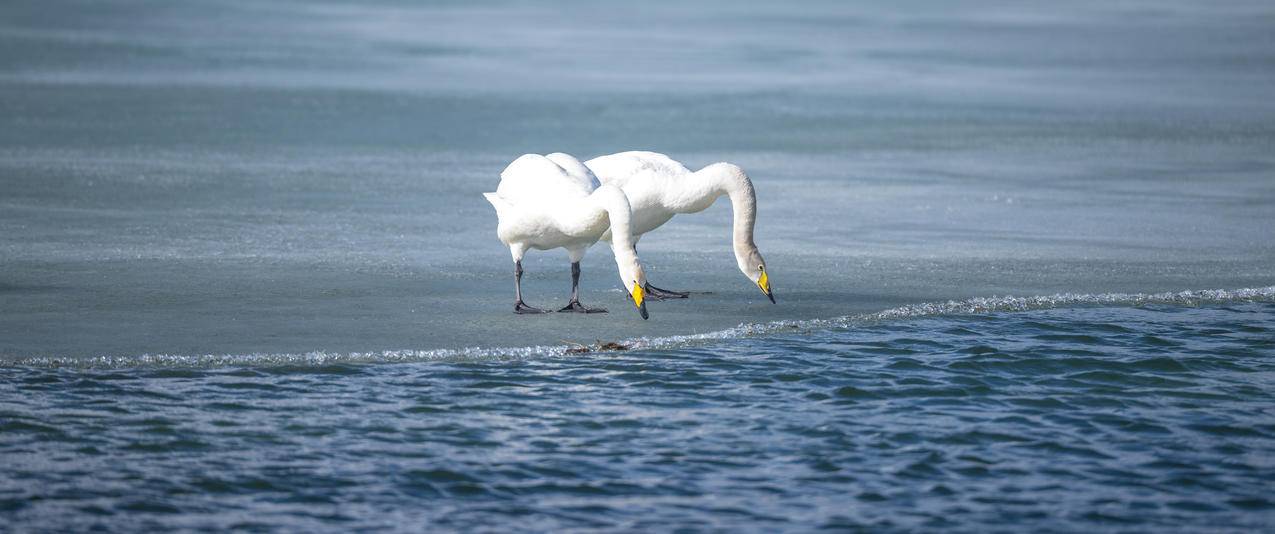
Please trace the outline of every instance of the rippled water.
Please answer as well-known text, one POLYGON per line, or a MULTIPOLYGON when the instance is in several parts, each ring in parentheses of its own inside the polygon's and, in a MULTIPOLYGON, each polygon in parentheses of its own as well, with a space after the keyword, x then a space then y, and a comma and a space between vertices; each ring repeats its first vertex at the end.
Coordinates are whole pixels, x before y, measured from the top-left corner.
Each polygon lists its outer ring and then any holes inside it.
POLYGON ((717 341, 674 349, 445 359, 407 363, 86 369, 23 367, 0 368, 0 510, 14 528, 36 525, 49 529, 211 527, 386 529, 454 528, 559 530, 563 528, 808 530, 821 527, 1101 530, 1259 530, 1275 524, 1275 303, 1258 299, 1193 305, 1089 306, 884 319, 856 325, 717 341))

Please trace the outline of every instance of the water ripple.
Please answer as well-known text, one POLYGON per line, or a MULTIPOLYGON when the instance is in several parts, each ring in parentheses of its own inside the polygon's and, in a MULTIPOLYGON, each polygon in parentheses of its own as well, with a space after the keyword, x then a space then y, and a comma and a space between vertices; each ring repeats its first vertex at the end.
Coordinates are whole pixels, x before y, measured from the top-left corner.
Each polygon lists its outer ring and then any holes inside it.
POLYGON ((805 333, 779 329, 766 336, 705 339, 637 351, 511 358, 446 358, 384 366, 323 358, 313 364, 86 368, 20 366, 0 368, 0 514, 7 524, 60 530, 117 529, 397 530, 413 525, 471 529, 766 530, 860 529, 881 530, 1265 530, 1275 522, 1268 481, 1275 477, 1275 346, 1275 305, 1246 293, 1219 305, 1198 292, 1185 307, 1178 297, 1122 301, 1122 306, 1032 307, 1008 300, 972 315, 947 313, 970 303, 939 307, 946 311, 834 323, 805 333))

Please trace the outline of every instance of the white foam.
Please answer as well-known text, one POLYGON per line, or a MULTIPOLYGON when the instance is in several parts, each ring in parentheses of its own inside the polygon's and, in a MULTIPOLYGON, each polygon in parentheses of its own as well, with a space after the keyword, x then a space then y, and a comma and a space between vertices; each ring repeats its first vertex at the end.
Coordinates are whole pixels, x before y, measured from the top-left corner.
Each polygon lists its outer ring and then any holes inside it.
POLYGON ((979 297, 963 300, 912 304, 873 313, 850 315, 833 318, 750 324, 743 324, 730 329, 700 334, 633 340, 634 348, 656 349, 713 340, 753 337, 797 330, 823 330, 854 327, 878 322, 940 316, 998 313, 1085 306, 1138 306, 1154 304, 1186 306, 1195 306, 1208 303, 1265 301, 1275 300, 1275 285, 1259 288, 1196 290, 1144 294, 1114 293, 1089 294, 1071 293, 1024 297, 1005 296, 979 297))
MULTIPOLYGON (((875 323, 928 317, 1013 312, 1073 307, 1162 305, 1191 306, 1213 303, 1275 301, 1275 285, 1257 288, 1197 290, 1144 294, 1111 293, 1091 294, 1069 293, 1029 297, 997 296, 907 305, 878 312, 823 319, 742 324, 732 328, 706 333, 652 338, 639 338, 622 341, 628 348, 649 350, 679 348, 722 340, 755 337, 797 331, 851 328, 875 323)), ((318 351, 305 353, 218 355, 212 354, 198 355, 145 354, 133 356, 99 356, 87 357, 37 356, 0 361, 0 366, 17 367, 119 368, 136 367, 233 367, 256 366, 311 366, 370 363, 398 363, 432 361, 513 360, 567 355, 572 346, 548 346, 414 350, 339 353, 318 351)))

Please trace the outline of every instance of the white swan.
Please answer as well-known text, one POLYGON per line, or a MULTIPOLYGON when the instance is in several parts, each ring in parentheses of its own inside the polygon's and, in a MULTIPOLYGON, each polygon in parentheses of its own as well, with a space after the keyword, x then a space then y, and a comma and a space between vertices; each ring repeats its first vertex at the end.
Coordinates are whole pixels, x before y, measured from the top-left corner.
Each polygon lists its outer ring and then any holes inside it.
MULTIPOLYGON (((652 152, 630 151, 594 158, 584 163, 604 185, 613 185, 622 189, 628 198, 633 210, 631 229, 634 244, 646 233, 662 225, 678 213, 694 213, 707 209, 721 195, 729 196, 733 210, 733 245, 738 267, 771 301, 775 301, 764 261, 753 240, 756 211, 756 198, 752 182, 739 166, 728 163, 716 163, 694 172, 666 155, 652 152)), ((687 293, 664 290, 648 284, 645 288, 652 298, 685 298, 687 293)), ((612 235, 606 234, 601 238, 608 241, 612 235)))
POLYGON ((570 304, 558 311, 592 313, 607 310, 582 306, 578 299, 579 263, 588 248, 598 241, 608 228, 613 229, 611 243, 621 280, 642 317, 648 319, 644 298, 646 277, 637 257, 630 231, 631 209, 628 200, 618 187, 604 185, 582 164, 572 156, 556 153, 545 156, 530 154, 519 157, 504 170, 496 192, 483 194, 496 209, 499 221, 497 235, 510 249, 515 265, 515 313, 546 313, 546 311, 525 304, 521 295, 520 281, 523 273, 521 259, 529 248, 542 250, 565 248, 571 261, 572 293, 570 304))

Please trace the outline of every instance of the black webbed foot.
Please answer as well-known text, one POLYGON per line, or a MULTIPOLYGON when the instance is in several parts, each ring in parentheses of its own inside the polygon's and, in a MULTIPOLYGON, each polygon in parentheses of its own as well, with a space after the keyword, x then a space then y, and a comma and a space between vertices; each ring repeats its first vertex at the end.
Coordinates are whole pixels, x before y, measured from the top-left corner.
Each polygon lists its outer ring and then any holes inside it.
POLYGON ((681 299, 685 299, 689 297, 689 292, 680 292, 667 290, 659 288, 647 283, 644 287, 646 295, 656 300, 681 299))
POLYGON ((548 311, 528 305, 521 301, 515 302, 514 311, 515 314, 540 314, 549 313, 548 311))
POLYGON ((607 310, 603 308, 589 308, 583 305, 578 301, 572 301, 567 306, 557 311, 561 313, 607 313, 607 310))

